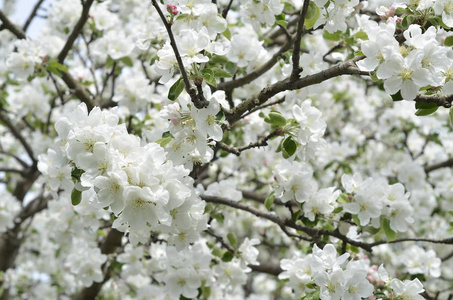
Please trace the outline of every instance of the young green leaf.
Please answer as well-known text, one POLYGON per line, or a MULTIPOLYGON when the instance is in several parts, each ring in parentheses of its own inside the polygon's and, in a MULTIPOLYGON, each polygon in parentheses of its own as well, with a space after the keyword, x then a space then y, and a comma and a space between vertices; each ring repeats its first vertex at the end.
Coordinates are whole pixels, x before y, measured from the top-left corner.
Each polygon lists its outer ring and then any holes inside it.
POLYGON ((391 229, 390 225, 390 221, 387 219, 382 219, 381 222, 382 222, 382 226, 384 230, 384 232, 387 238, 387 241, 390 242, 396 239, 397 233, 391 229))
POLYGON ((237 238, 235 234, 231 232, 227 234, 227 238, 231 245, 235 248, 237 247, 237 238))
POLYGON ((183 90, 184 90, 185 86, 184 82, 182 77, 181 76, 170 88, 168 94, 168 99, 173 101, 176 100, 183 90))
POLYGON ((264 202, 264 204, 267 210, 271 210, 270 209, 272 206, 274 202, 275 198, 275 191, 272 191, 267 197, 264 202))
POLYGON ((291 138, 293 137, 288 137, 283 141, 282 148, 282 153, 284 158, 286 159, 290 157, 296 152, 297 148, 297 146, 296 142, 291 138))
POLYGON ((82 192, 78 190, 75 188, 74 187, 71 193, 71 202, 73 206, 77 206, 81 201, 82 192))
POLYGON ((426 116, 431 114, 435 112, 439 107, 437 105, 436 107, 425 109, 418 109, 415 114, 417 116, 426 116))

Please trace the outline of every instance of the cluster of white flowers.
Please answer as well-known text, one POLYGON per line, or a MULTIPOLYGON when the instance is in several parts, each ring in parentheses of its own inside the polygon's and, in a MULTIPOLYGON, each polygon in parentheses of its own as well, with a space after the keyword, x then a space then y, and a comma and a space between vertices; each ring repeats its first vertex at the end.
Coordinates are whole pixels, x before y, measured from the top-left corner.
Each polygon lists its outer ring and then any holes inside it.
POLYGON ((93 282, 101 282, 104 276, 101 268, 102 264, 106 262, 107 256, 101 253, 100 249, 97 247, 90 247, 85 241, 80 241, 74 245, 74 251, 68 255, 67 260, 65 266, 71 270, 82 283, 83 285, 87 287, 91 286, 93 282))
POLYGON ((18 40, 14 42, 15 47, 17 48, 17 52, 14 52, 9 55, 6 61, 6 64, 9 70, 11 70, 14 74, 16 79, 21 80, 25 80, 29 76, 33 74, 35 70, 35 67, 43 62, 43 60, 47 53, 38 41, 33 41, 26 39, 24 40, 18 40))
POLYGON ((147 106, 150 102, 150 97, 153 92, 153 87, 149 84, 149 80, 140 73, 130 74, 126 76, 121 76, 119 81, 118 88, 118 92, 114 96, 112 100, 116 102, 121 106, 126 106, 131 114, 134 114, 140 111, 146 111, 147 106))
POLYGON ((290 162, 287 160, 282 160, 279 164, 275 166, 274 172, 274 177, 276 181, 276 196, 280 198, 285 203, 291 200, 294 200, 300 203, 306 202, 318 189, 318 185, 313 176, 313 169, 308 163, 294 161, 290 162))
POLYGON ((342 184, 346 192, 351 194, 352 201, 343 205, 344 211, 348 212, 357 216, 362 226, 368 225, 371 221, 371 225, 377 228, 381 225, 380 221, 381 215, 390 221, 390 228, 396 232, 406 232, 408 224, 414 223, 413 214, 413 208, 409 201, 409 193, 405 193, 404 186, 400 183, 389 185, 386 179, 377 179, 369 178, 362 180, 361 174, 347 175, 346 174, 341 177, 342 184))
POLYGON ((322 138, 326 129, 326 124, 322 117, 321 111, 314 107, 310 99, 303 101, 301 105, 294 105, 292 109, 293 116, 300 126, 296 131, 295 141, 299 144, 297 150, 296 154, 298 158, 304 161, 308 159, 314 159, 317 152, 325 148, 326 144, 325 140, 322 138))
POLYGON ((417 275, 418 274, 424 274, 436 278, 440 276, 441 259, 437 257, 433 249, 426 251, 418 245, 414 245, 409 248, 404 249, 404 251, 400 255, 395 257, 395 265, 404 265, 404 266, 409 274, 417 275))
POLYGON ((362 42, 361 49, 366 58, 356 64, 364 71, 372 71, 376 70, 376 77, 384 81, 384 87, 387 93, 394 94, 400 91, 403 98, 407 100, 413 100, 416 96, 421 88, 428 86, 436 87, 443 85, 446 81, 451 80, 451 73, 450 69, 451 63, 448 57, 451 56, 451 49, 442 46, 439 41, 440 37, 437 35, 441 32, 432 26, 423 33, 420 25, 412 24, 404 33, 405 43, 400 45, 394 36, 396 27, 395 22, 381 23, 379 24, 373 21, 367 20, 363 20, 362 29, 367 35, 368 39, 362 42))
POLYGON ((327 244, 322 250, 314 245, 312 254, 309 254, 304 257, 300 255, 296 255, 291 259, 282 259, 280 265, 283 270, 278 279, 288 279, 288 285, 294 289, 297 297, 302 296, 317 289, 320 289, 320 299, 324 300, 331 299, 345 299, 343 300, 362 299, 373 295, 374 287, 367 279, 367 274, 368 266, 366 260, 352 260, 348 261, 349 253, 338 256, 337 251, 332 244, 327 244))
POLYGON ((242 17, 244 22, 249 23, 252 25, 255 31, 259 31, 262 24, 266 24, 268 26, 274 25, 275 21, 275 16, 281 14, 283 10, 284 6, 283 2, 279 0, 266 0, 257 2, 252 0, 241 0, 241 4, 240 13, 242 17))
MULTIPOLYGON (((139 137, 128 134, 124 124, 118 125, 118 117, 113 113, 95 108, 88 114, 86 106, 82 103, 75 111, 61 118, 56 124, 59 139, 54 150, 49 150, 48 155, 40 155, 40 169, 43 174, 62 184, 67 184, 69 170, 64 160, 70 163, 72 170, 79 171, 80 181, 75 187, 84 194, 90 193, 90 204, 99 208, 110 207, 116 218, 112 226, 123 232, 129 231, 129 239, 134 244, 148 241, 151 231, 161 231, 170 235, 169 242, 181 249, 198 239, 199 232, 206 228, 206 218, 203 214, 205 204, 200 201, 193 186, 193 180, 188 176, 189 171, 181 166, 175 166, 172 162, 167 160, 165 152, 158 144, 151 143, 141 147, 139 137), (64 161, 55 162, 53 157, 58 150, 64 161), (55 172, 54 168, 61 166, 63 170, 55 172)), ((52 188, 60 187, 57 183, 52 188)))
POLYGON ((324 29, 331 33, 338 31, 343 31, 347 30, 346 17, 355 11, 355 7, 359 4, 359 0, 314 0, 315 4, 321 9, 320 18, 316 22, 314 26, 316 28, 321 25, 325 24, 324 29))
POLYGON ((213 151, 209 146, 209 140, 220 141, 223 135, 223 131, 216 118, 220 110, 220 104, 224 104, 225 100, 225 94, 222 90, 211 94, 209 90, 205 90, 205 94, 210 103, 207 108, 198 109, 190 103, 187 95, 179 97, 179 101, 168 105, 161 110, 161 117, 170 121, 169 131, 172 136, 169 141, 163 143, 165 150, 168 151, 168 159, 171 159, 175 165, 185 165, 187 169, 192 169, 194 163, 196 164, 208 162, 213 156, 213 151))

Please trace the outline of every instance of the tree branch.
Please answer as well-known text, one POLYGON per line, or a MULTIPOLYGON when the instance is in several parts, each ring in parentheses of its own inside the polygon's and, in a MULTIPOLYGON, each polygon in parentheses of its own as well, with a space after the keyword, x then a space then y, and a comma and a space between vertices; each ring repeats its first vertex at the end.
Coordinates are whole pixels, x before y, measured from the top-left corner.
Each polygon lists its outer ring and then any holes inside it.
POLYGON ((39 9, 41 5, 44 1, 45 0, 39 0, 34 7, 31 13, 27 19, 23 27, 22 28, 23 31, 26 32, 28 28, 35 16, 36 16, 39 9))
POLYGON ((18 139, 25 149, 27 153, 35 165, 36 163, 36 159, 35 161, 33 150, 24 138, 19 131, 12 123, 8 117, 2 112, 0 112, 0 119, 9 129, 15 138, 18 139))
POLYGON ((253 71, 238 79, 220 83, 217 85, 217 89, 221 90, 225 90, 229 91, 249 83, 256 79, 265 73, 273 67, 277 62, 279 57, 285 52, 291 48, 291 41, 287 41, 271 58, 257 69, 253 71))
POLYGON ((309 5, 310 0, 304 0, 303 6, 301 11, 300 14, 300 18, 299 18, 297 27, 296 36, 294 40, 294 43, 292 59, 293 67, 292 72, 290 76, 290 80, 293 81, 297 80, 299 77, 300 72, 302 71, 299 65, 300 63, 300 47, 302 35, 304 27, 304 24, 309 5))
POLYGON ((435 170, 442 168, 448 167, 452 167, 453 165, 453 158, 451 158, 447 160, 446 161, 429 166, 425 166, 424 171, 425 169, 425 173, 428 173, 435 170))
POLYGON ((156 0, 152 0, 152 4, 157 11, 166 29, 170 39, 170 44, 174 52, 185 86, 186 92, 190 95, 191 99, 194 104, 196 108, 200 109, 208 106, 209 102, 205 99, 202 94, 197 94, 197 90, 191 85, 177 46, 175 38, 171 29, 171 25, 168 23, 166 18, 159 6, 156 0))
POLYGON ((344 75, 368 75, 368 72, 361 71, 355 64, 355 62, 364 58, 363 56, 359 57, 356 57, 352 59, 315 74, 306 76, 297 80, 293 81, 289 78, 277 82, 269 86, 254 94, 229 111, 225 111, 226 117, 230 125, 240 119, 245 112, 249 111, 258 106, 263 104, 272 97, 281 92, 289 90, 295 90, 316 84, 317 84, 332 78, 344 75))
POLYGON ((81 32, 85 24, 89 17, 89 11, 94 1, 95 0, 88 0, 84 2, 82 13, 80 18, 76 24, 73 30, 69 36, 63 48, 60 52, 58 56, 58 61, 62 64, 69 53, 70 49, 72 48, 75 41, 81 32))
POLYGON ((349 244, 363 249, 367 251, 372 252, 372 247, 370 244, 350 239, 342 234, 337 230, 332 230, 318 229, 305 226, 295 223, 288 219, 281 219, 276 213, 272 212, 265 212, 260 210, 253 207, 248 206, 241 203, 224 198, 215 196, 201 195, 200 197, 207 202, 216 203, 225 205, 249 212, 257 216, 268 220, 273 222, 281 227, 287 227, 295 229, 299 231, 303 232, 309 236, 315 238, 322 235, 326 235, 335 237, 349 244))
POLYGON ((453 94, 448 94, 450 95, 417 95, 415 99, 414 100, 415 102, 424 103, 433 103, 439 105, 437 106, 442 106, 446 108, 450 108, 452 106, 453 98, 453 94))
POLYGON ((0 30, 5 29, 7 29, 14 34, 17 38, 22 39, 26 39, 26 35, 24 31, 12 23, 2 10, 0 10, 0 20, 2 21, 2 25, 0 26, 0 30))

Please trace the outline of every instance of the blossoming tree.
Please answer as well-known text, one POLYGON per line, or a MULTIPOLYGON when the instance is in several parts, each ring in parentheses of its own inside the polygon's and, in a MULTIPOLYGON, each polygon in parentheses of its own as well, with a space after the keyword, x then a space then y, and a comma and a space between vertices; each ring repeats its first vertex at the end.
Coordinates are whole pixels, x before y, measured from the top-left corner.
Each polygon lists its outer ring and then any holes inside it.
POLYGON ((45 0, 36 1, 25 24, 13 24, 8 7, 0 11, 0 134, 0 299, 449 299, 453 298, 453 137, 451 104, 453 100, 453 2, 449 0, 262 0, 105 0, 54 0, 44 9, 45 0), (32 38, 27 35, 34 18, 46 17, 39 34, 32 38))

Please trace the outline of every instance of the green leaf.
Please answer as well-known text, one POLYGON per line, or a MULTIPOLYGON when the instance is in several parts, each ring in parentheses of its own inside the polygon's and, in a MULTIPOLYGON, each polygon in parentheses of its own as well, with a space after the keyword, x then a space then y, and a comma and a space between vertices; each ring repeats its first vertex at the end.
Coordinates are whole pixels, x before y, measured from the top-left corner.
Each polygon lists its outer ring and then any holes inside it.
POLYGON ((228 262, 232 261, 233 257, 234 259, 234 254, 228 251, 227 251, 223 254, 222 259, 223 262, 228 262))
POLYGON ((415 104, 415 108, 418 109, 428 109, 440 107, 437 104, 433 103, 426 103, 416 102, 415 104))
POLYGON ((397 233, 390 228, 390 221, 387 219, 382 219, 381 222, 382 222, 382 226, 384 230, 384 232, 387 238, 387 241, 390 242, 396 239, 397 233))
POLYGON ((267 210, 271 210, 270 209, 272 206, 274 202, 275 198, 275 191, 272 191, 267 197, 264 202, 264 204, 267 210))
POLYGON ((231 33, 228 27, 227 28, 222 34, 223 35, 229 40, 231 40, 231 33))
POLYGON ((309 5, 304 23, 306 29, 311 29, 319 18, 320 16, 320 10, 318 6, 317 7, 313 1, 312 0, 309 4, 309 5))
POLYGON ((121 60, 126 66, 131 67, 133 66, 133 62, 131 58, 127 56, 128 57, 125 57, 121 58, 121 60))
POLYGON ((223 252, 220 248, 216 247, 215 246, 212 250, 211 254, 216 257, 220 257, 219 258, 223 256, 223 252))
POLYGON ((288 137, 283 141, 282 148, 282 153, 284 158, 286 159, 290 157, 296 152, 297 148, 297 146, 296 142, 291 138, 293 137, 288 137))
POLYGON ((226 56, 214 55, 210 58, 210 61, 208 61, 212 64, 223 63, 227 63, 229 61, 227 57, 226 56))
POLYGON ((355 34, 354 35, 355 37, 362 40, 367 40, 369 39, 367 35, 364 31, 359 31, 355 34))
POLYGON ((341 31, 337 31, 334 33, 329 33, 326 29, 325 31, 324 29, 323 34, 324 39, 332 41, 339 41, 341 38, 341 31))
POLYGON ((45 65, 47 70, 52 73, 60 77, 62 76, 61 72, 68 72, 68 68, 64 65, 59 63, 56 59, 52 59, 45 63, 45 65))
POLYGON ((399 91, 395 94, 391 95, 393 101, 399 101, 404 100, 402 96, 400 91, 399 91))
POLYGON ((185 86, 184 82, 182 77, 181 76, 170 88, 168 94, 168 99, 173 101, 176 100, 183 90, 184 90, 185 86))
POLYGON ((227 71, 220 68, 219 68, 214 67, 210 69, 214 72, 213 73, 215 78, 229 78, 233 76, 227 71))
POLYGON ((235 63, 231 62, 227 62, 225 65, 226 70, 233 76, 236 73, 237 69, 237 65, 235 63))
POLYGON ((231 245, 235 248, 237 247, 237 238, 235 234, 231 232, 227 234, 227 238, 231 245))
POLYGON ((271 111, 266 117, 265 115, 264 121, 272 125, 278 126, 282 126, 286 125, 286 118, 279 112, 275 111, 271 111))
POLYGON ((283 27, 286 28, 288 24, 288 22, 284 20, 278 20, 275 22, 278 26, 279 25, 283 27))
POLYGON ((215 87, 216 87, 216 81, 214 73, 215 72, 211 69, 203 69, 201 72, 202 78, 209 84, 215 87))
POLYGON ((437 106, 432 108, 426 109, 418 109, 415 114, 417 116, 426 116, 431 114, 435 112, 439 107, 437 106))
POLYGON ((73 206, 76 206, 81 202, 82 192, 78 190, 75 188, 74 187, 71 193, 71 201, 73 206))
POLYGON ((343 193, 338 197, 337 202, 341 204, 345 204, 350 202, 349 197, 349 195, 345 193, 343 193))
POLYGON ((159 139, 155 142, 158 144, 162 147, 166 147, 164 146, 169 143, 173 138, 174 137, 167 137, 159 139))

